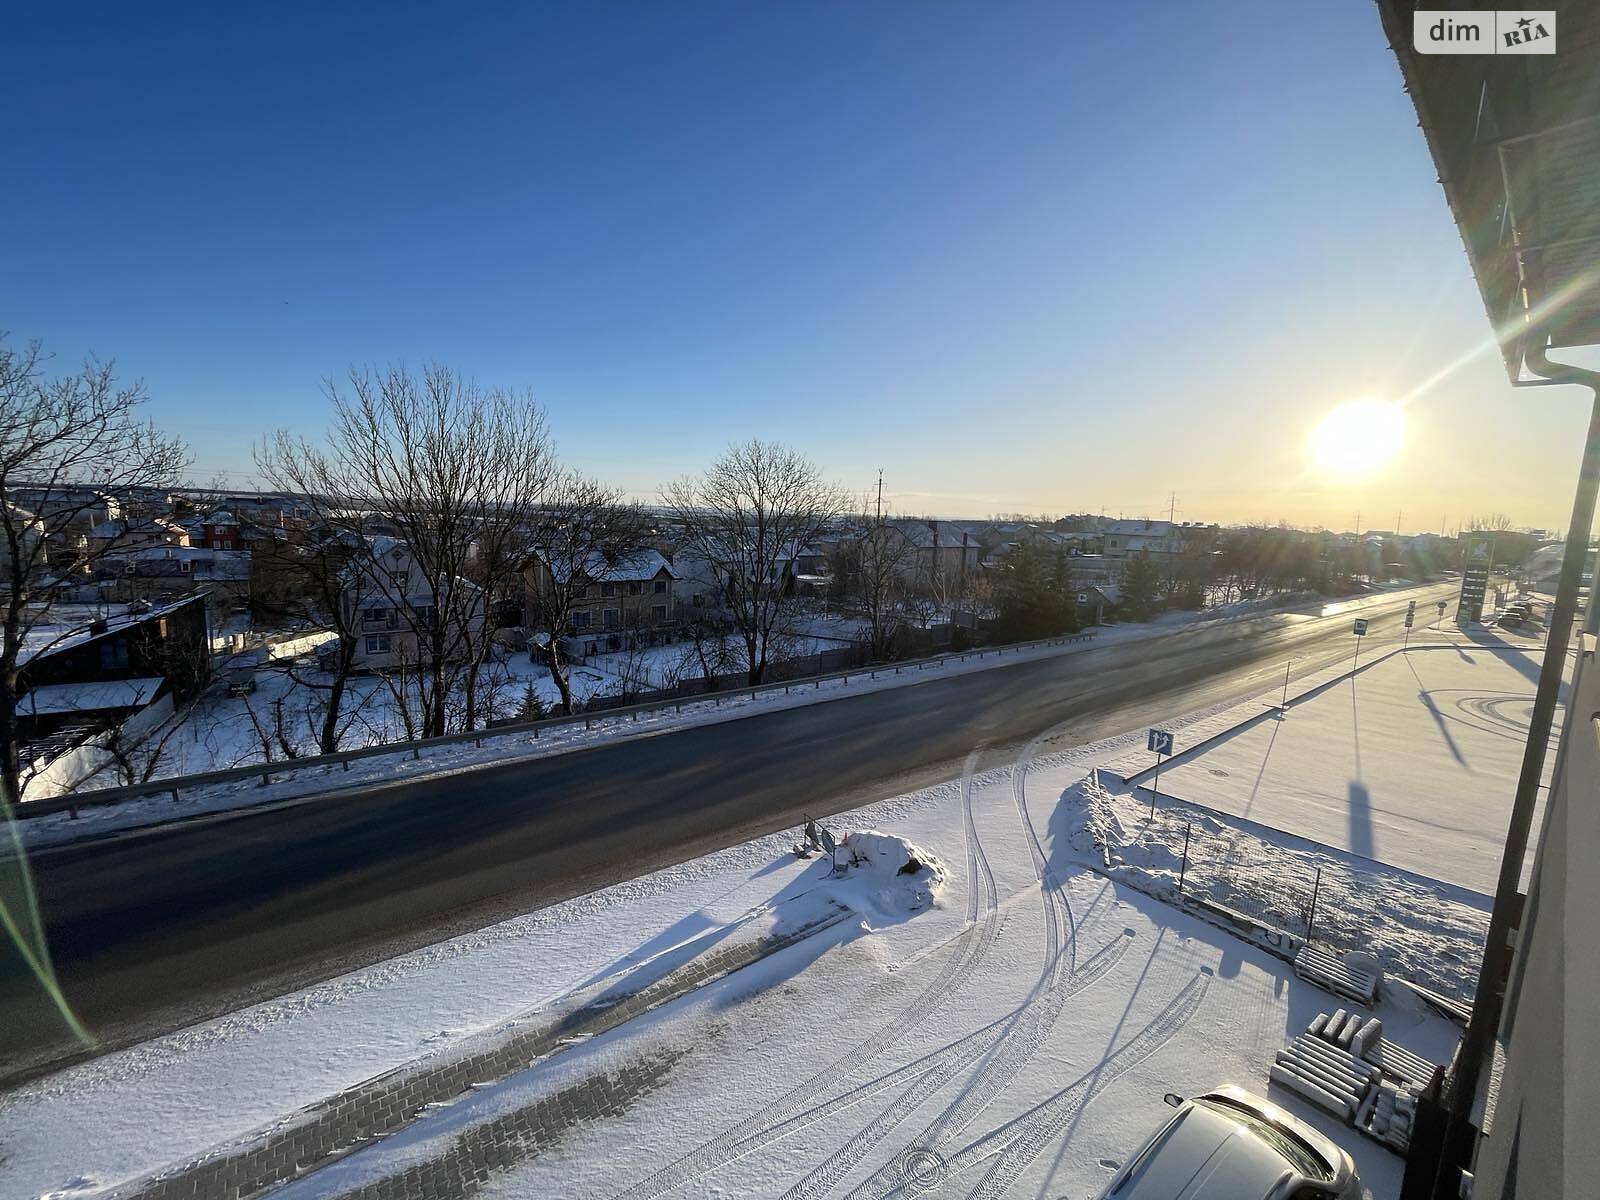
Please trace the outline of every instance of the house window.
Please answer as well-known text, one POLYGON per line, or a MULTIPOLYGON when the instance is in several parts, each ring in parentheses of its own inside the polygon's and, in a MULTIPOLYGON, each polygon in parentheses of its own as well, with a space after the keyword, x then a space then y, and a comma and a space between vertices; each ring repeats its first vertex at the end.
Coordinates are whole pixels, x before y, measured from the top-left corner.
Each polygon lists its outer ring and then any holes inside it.
POLYGON ((388 609, 382 607, 368 608, 364 611, 363 618, 366 623, 379 623, 387 620, 388 616, 388 609))
POLYGON ((654 582, 653 589, 654 593, 659 595, 666 593, 667 589, 666 581, 662 580, 658 580, 654 582))
POLYGON ((631 595, 640 595, 642 591, 642 584, 638 581, 632 581, 628 583, 628 593, 631 595))
POLYGON ((180 562, 180 573, 192 573, 193 564, 191 560, 184 560, 180 562))
POLYGON ((613 597, 616 593, 616 587, 614 583, 607 582, 601 584, 601 597, 613 597))
POLYGON ((692 596, 692 607, 702 607, 704 603, 704 598, 702 594, 697 593, 692 596))
POLYGON ((415 605, 413 610, 417 623, 424 626, 431 626, 434 622, 437 608, 433 605, 415 605))
POLYGON ((665 620, 667 613, 667 607, 664 605, 654 605, 652 608, 652 615, 657 620, 665 620))
POLYGON ((618 623, 619 611, 613 608, 608 608, 604 610, 603 618, 604 624, 608 627, 612 627, 618 623))
POLYGON ((581 629, 590 627, 592 620, 592 613, 588 611, 574 612, 571 616, 571 624, 574 629, 581 629))
POLYGON ((589 595, 589 587, 586 585, 574 588, 574 599, 587 599, 589 595))
POLYGON ((99 650, 101 668, 125 667, 129 665, 129 654, 127 644, 121 641, 102 643, 99 650))
POLYGON ((389 653, 390 649, 390 638, 386 635, 376 635, 365 638, 366 653, 371 654, 389 653))

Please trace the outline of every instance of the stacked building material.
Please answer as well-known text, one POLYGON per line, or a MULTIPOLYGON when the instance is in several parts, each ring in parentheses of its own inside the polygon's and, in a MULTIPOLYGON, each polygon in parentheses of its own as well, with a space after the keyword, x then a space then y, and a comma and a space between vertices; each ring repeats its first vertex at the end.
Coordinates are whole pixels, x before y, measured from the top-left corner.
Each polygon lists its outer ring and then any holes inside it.
POLYGON ((1432 1063, 1384 1039, 1381 1019, 1342 1009, 1320 1014, 1288 1046, 1278 1052, 1269 1074, 1272 1081, 1401 1153, 1407 1151, 1418 1094, 1428 1086, 1437 1070, 1432 1063))

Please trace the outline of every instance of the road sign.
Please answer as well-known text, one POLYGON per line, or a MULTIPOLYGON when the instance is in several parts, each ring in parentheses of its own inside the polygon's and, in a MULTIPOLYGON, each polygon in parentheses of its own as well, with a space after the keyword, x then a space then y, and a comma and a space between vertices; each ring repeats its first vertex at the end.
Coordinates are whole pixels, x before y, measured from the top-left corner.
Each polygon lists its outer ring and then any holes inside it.
POLYGON ((1414 612, 1409 611, 1405 614, 1404 623, 1404 627, 1409 630, 1413 627, 1414 621, 1414 612))
POLYGON ((1464 555, 1462 578, 1457 611, 1458 623, 1463 624, 1481 619, 1493 561, 1494 544, 1492 539, 1487 537, 1468 538, 1464 555))
POLYGON ((1444 600, 1439 600, 1437 603, 1438 612, 1442 615, 1448 606, 1448 601, 1444 600))
POLYGON ((1355 618, 1353 624, 1353 633, 1358 638, 1367 634, 1369 621, 1364 618, 1355 618))
POLYGON ((1147 733, 1147 746, 1149 751, 1161 755, 1169 755, 1173 754, 1174 738, 1173 732, 1152 728, 1147 733))

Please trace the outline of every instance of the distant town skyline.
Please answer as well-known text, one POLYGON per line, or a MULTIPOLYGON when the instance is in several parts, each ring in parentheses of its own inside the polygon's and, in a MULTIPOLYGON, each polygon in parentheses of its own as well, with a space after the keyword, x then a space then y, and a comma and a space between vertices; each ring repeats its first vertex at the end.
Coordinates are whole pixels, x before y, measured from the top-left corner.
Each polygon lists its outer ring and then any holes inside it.
POLYGON ((445 18, 425 5, 271 11, 28 10, 10 31, 14 67, 0 83, 15 135, 0 216, 17 234, 0 300, 0 330, 44 341, 67 371, 92 352, 147 384, 151 418, 193 444, 196 477, 251 485, 251 445, 279 426, 316 436, 327 423, 319 382, 359 364, 446 362, 486 383, 531 389, 546 404, 565 460, 648 501, 662 483, 705 466, 731 439, 781 439, 863 495, 882 469, 896 509, 939 517, 1077 511, 1165 518, 1175 491, 1178 519, 1352 528, 1359 511, 1376 527, 1431 529, 1498 512, 1520 527, 1564 527, 1585 418, 1573 398, 1507 385, 1463 253, 1376 15, 1368 6, 1130 6, 1109 23, 1059 5, 1018 5, 1004 15, 967 6, 888 4, 565 9, 487 5, 445 18), (1404 431, 1385 462, 1349 477, 1307 443, 1329 412, 1368 399, 1404 412, 1404 431), (1272 54, 1239 55, 1266 21, 1281 42, 1272 54))

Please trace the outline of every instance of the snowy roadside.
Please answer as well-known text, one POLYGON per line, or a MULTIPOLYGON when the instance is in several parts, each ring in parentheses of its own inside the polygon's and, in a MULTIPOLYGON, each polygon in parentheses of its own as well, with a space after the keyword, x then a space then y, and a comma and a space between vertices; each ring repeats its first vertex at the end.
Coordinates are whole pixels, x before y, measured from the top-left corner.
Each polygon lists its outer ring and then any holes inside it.
POLYGON ((1489 918, 1489 899, 1477 893, 1373 860, 1367 860, 1273 828, 1164 797, 1153 813, 1146 796, 1105 783, 1111 773, 1097 773, 1062 794, 1062 807, 1080 814, 1075 847, 1087 856, 1100 855, 1104 874, 1171 903, 1182 895, 1244 916, 1286 936, 1274 940, 1290 953, 1311 929, 1316 942, 1337 952, 1362 951, 1377 955, 1386 972, 1470 1003, 1489 918))
MULTIPOLYGON (((1149 623, 1098 628, 1092 642, 1050 646, 994 647, 905 664, 863 669, 841 678, 796 681, 787 687, 754 695, 694 697, 675 707, 634 714, 601 712, 588 722, 551 728, 536 737, 486 730, 480 747, 467 743, 416 750, 403 744, 386 754, 349 763, 297 767, 292 760, 276 765, 281 773, 263 785, 258 779, 183 789, 181 777, 173 780, 178 796, 161 793, 108 806, 81 808, 76 819, 66 812, 32 817, 14 824, 23 850, 36 851, 57 845, 246 808, 302 802, 349 789, 447 775, 495 763, 524 761, 627 739, 734 720, 748 716, 1031 661, 1073 654, 1130 641, 1200 630, 1216 625, 1276 615, 1279 607, 1254 601, 1198 613, 1174 613, 1149 623)), ((1397 592, 1380 592, 1326 603, 1323 615, 1353 611, 1393 599, 1397 592)), ((1284 605, 1299 603, 1303 596, 1284 597, 1284 605)))

